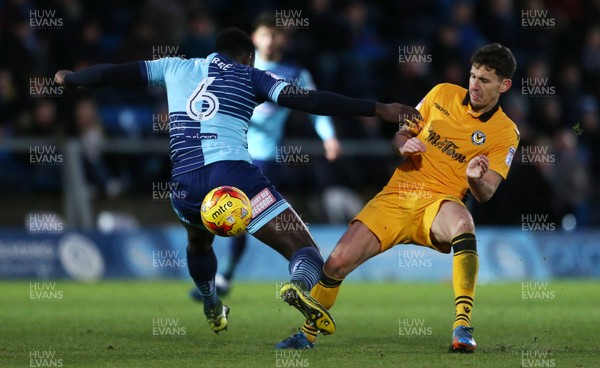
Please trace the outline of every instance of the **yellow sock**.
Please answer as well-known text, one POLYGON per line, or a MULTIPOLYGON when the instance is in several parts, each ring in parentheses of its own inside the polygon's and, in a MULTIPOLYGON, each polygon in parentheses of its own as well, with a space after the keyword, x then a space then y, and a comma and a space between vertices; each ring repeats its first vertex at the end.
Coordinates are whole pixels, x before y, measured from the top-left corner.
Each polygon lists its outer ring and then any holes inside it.
POLYGON ((471 315, 473 308, 473 304, 479 264, 476 246, 476 239, 474 234, 469 233, 465 233, 455 237, 452 241, 452 246, 454 250, 453 263, 453 284, 456 314, 453 329, 459 326, 471 326, 471 315))
MULTIPOLYGON (((311 291, 311 297, 312 297, 323 306, 329 310, 335 302, 343 279, 337 279, 327 276, 324 271, 319 281, 311 291)), ((305 323, 302 328, 302 331, 310 342, 316 341, 318 331, 316 328, 305 323)))

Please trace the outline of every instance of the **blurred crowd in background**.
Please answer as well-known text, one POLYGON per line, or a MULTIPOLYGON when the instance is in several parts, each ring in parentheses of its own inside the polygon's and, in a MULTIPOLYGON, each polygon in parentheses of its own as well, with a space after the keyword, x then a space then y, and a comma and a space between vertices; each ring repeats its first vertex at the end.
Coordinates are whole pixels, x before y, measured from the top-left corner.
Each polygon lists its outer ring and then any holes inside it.
MULTIPOLYGON (((168 154, 118 157, 94 149, 104 138, 158 138, 151 121, 166 111, 165 91, 156 88, 82 91, 57 90, 49 81, 57 69, 78 69, 97 63, 117 63, 170 56, 203 57, 211 53, 217 32, 224 27, 235 26, 250 32, 253 18, 266 11, 302 20, 299 27, 288 27, 291 42, 285 54, 310 70, 318 88, 363 98, 416 105, 435 84, 447 81, 467 87, 470 55, 478 47, 491 42, 503 43, 514 52, 518 64, 511 91, 501 97, 501 106, 520 128, 522 142, 508 179, 489 204, 473 208, 477 224, 521 224, 523 214, 549 214, 549 221, 560 223, 565 215, 574 214, 578 226, 600 225, 600 128, 599 123, 600 65, 600 1, 568 0, 563 1, 511 0, 470 1, 434 0, 409 1, 323 0, 298 1, 242 0, 162 0, 100 1, 62 0, 50 1, 0 0, 0 138, 25 137, 81 138, 85 142, 87 177, 100 199, 114 200, 150 189, 148 182, 169 176, 168 154), (402 62, 400 57, 409 47, 420 52, 426 62, 414 63, 402 62)), ((390 157, 344 157, 332 164, 320 157, 311 158, 311 166, 282 166, 285 179, 279 188, 291 198, 321 194, 326 187, 344 186, 367 200, 383 186, 399 160, 390 151, 390 157)), ((58 168, 29 166, 27 157, 0 149, 0 187, 21 193, 60 193, 60 175, 50 173, 58 168)), ((339 139, 390 140, 397 126, 372 119, 334 118, 339 139)), ((293 114, 286 128, 288 138, 317 138, 303 114, 293 114)))

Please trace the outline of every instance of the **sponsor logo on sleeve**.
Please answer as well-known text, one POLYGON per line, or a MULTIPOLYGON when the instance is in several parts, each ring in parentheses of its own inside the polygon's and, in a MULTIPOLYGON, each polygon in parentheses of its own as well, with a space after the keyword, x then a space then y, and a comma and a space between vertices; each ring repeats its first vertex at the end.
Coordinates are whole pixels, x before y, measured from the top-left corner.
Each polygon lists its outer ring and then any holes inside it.
POLYGON ((516 151, 514 147, 510 147, 507 154, 506 159, 505 157, 505 162, 507 166, 510 166, 512 162, 514 155, 516 151))

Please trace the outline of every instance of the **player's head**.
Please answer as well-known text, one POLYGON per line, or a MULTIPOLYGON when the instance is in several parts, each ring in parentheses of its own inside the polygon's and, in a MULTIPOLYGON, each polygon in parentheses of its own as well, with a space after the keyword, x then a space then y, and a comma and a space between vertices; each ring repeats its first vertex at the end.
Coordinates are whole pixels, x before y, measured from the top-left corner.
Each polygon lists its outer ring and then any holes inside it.
POLYGON ((278 60, 281 56, 284 47, 287 40, 286 33, 281 28, 277 27, 277 20, 273 12, 261 13, 255 20, 252 35, 252 40, 256 48, 262 57, 267 60, 278 60))
POLYGON ((512 83, 511 79, 516 69, 516 61, 512 53, 508 48, 497 43, 493 43, 482 47, 477 50, 471 58, 471 66, 469 84, 469 93, 471 105, 475 111, 486 111, 492 108, 496 104, 501 93, 505 92, 511 87, 512 83))
POLYGON ((215 49, 216 52, 224 53, 242 64, 253 66, 254 62, 254 47, 249 35, 240 29, 236 28, 228 28, 223 30, 217 35, 215 49))

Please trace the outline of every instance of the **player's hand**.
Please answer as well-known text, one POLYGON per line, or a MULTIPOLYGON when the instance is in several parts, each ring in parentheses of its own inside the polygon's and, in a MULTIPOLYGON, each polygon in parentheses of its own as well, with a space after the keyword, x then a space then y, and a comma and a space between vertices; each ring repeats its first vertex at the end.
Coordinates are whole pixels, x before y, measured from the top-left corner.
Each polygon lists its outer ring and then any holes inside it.
POLYGON ((400 154, 404 156, 408 156, 423 153, 427 150, 425 144, 415 137, 411 137, 413 138, 408 139, 403 146, 399 148, 400 154))
POLYGON ((61 86, 65 85, 65 83, 64 78, 68 75, 73 73, 72 71, 68 70, 60 70, 55 73, 54 80, 55 83, 61 86))
POLYGON ((417 121, 423 119, 421 115, 417 109, 411 106, 401 104, 397 103, 392 103, 388 104, 376 103, 375 115, 380 118, 384 120, 389 122, 400 123, 404 123, 407 121, 417 121))
POLYGON ((467 178, 474 179, 479 179, 483 177, 487 172, 489 168, 489 160, 486 156, 480 155, 482 156, 477 156, 470 160, 467 166, 466 172, 467 178))
POLYGON ((323 142, 323 146, 325 151, 325 157, 326 157, 328 161, 335 161, 339 156, 341 149, 340 143, 339 142, 336 137, 330 137, 323 142))

